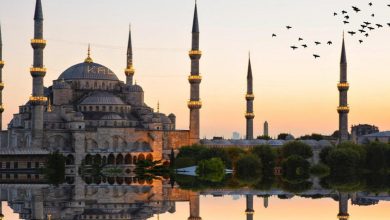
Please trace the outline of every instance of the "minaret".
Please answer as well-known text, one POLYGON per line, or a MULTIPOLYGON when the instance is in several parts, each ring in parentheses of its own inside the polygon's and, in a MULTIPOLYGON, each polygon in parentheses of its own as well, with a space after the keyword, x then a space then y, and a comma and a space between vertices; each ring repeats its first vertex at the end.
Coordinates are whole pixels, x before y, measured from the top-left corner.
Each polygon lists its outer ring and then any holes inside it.
POLYGON ((30 102, 32 106, 32 111, 31 118, 32 124, 31 123, 33 147, 42 147, 43 131, 43 114, 47 100, 47 99, 44 95, 44 87, 43 83, 44 77, 46 73, 46 69, 43 64, 43 51, 46 45, 46 42, 43 38, 43 17, 41 0, 36 0, 36 3, 34 19, 34 39, 31 40, 31 44, 34 51, 33 67, 29 70, 33 79, 32 94, 30 98, 30 102))
POLYGON ((199 193, 195 192, 190 192, 189 196, 190 210, 190 218, 189 216, 188 220, 201 220, 202 218, 200 216, 200 202, 199 193))
POLYGON ((267 121, 264 122, 263 135, 265 136, 269 136, 269 125, 267 121))
POLYGON ((339 208, 338 219, 343 220, 347 220, 349 219, 348 208, 348 203, 349 197, 347 193, 339 193, 339 208))
POLYGON ((246 195, 246 209, 245 211, 246 215, 246 219, 249 220, 253 220, 254 211, 253 206, 253 195, 246 195))
POLYGON ((2 113, 4 112, 4 108, 2 100, 2 91, 4 88, 4 84, 2 78, 2 70, 4 66, 4 61, 2 59, 2 42, 1 25, 0 28, 0 132, 2 129, 2 113))
POLYGON ((348 94, 349 85, 347 81, 347 64, 346 53, 345 49, 344 34, 343 36, 342 47, 340 65, 340 81, 338 85, 339 95, 339 106, 337 110, 339 114, 339 142, 343 142, 348 140, 349 139, 348 128, 348 115, 350 108, 349 110, 348 101, 348 97, 347 92, 348 94))
POLYGON ((245 99, 246 97, 246 112, 245 116, 246 120, 246 139, 248 140, 252 140, 253 138, 253 120, 255 116, 253 112, 253 103, 254 99, 253 88, 253 79, 252 74, 251 61, 249 56, 248 70, 247 77, 247 93, 245 99))
POLYGON ((127 65, 125 70, 126 80, 126 85, 133 85, 133 78, 135 71, 133 67, 133 57, 132 46, 131 31, 131 27, 129 27, 128 48, 127 46, 127 65))
POLYGON ((192 35, 192 47, 189 52, 189 56, 191 60, 191 74, 188 79, 191 87, 190 92, 190 99, 188 102, 188 107, 190 110, 190 144, 195 144, 199 142, 200 130, 200 110, 202 106, 202 103, 200 99, 199 88, 202 78, 199 71, 199 61, 201 57, 202 53, 199 49, 199 29, 197 9, 197 5, 195 2, 195 7, 193 20, 192 35))

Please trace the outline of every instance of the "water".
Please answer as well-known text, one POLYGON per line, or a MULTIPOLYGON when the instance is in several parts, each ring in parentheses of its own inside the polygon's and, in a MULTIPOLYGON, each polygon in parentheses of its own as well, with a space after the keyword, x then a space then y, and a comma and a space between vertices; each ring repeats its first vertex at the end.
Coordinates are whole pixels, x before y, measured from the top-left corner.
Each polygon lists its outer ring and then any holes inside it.
POLYGON ((313 184, 311 188, 303 192, 293 193, 277 188, 272 188, 268 190, 256 190, 246 186, 230 188, 225 186, 221 188, 203 185, 201 190, 183 189, 176 183, 164 178, 145 181, 133 178, 131 186, 120 180, 121 186, 117 183, 111 184, 104 180, 98 184, 86 184, 82 178, 77 176, 72 184, 65 183, 55 186, 43 183, 33 184, 20 180, 14 183, 10 182, 0 184, 2 204, 2 211, 5 219, 132 219, 175 220, 188 219, 191 215, 193 220, 204 219, 222 220, 251 219, 270 219, 309 220, 336 219, 340 213, 340 219, 349 215, 349 219, 359 220, 376 219, 390 219, 390 195, 386 192, 379 193, 357 192, 341 192, 335 189, 326 189, 320 185, 318 180, 312 179, 313 184))

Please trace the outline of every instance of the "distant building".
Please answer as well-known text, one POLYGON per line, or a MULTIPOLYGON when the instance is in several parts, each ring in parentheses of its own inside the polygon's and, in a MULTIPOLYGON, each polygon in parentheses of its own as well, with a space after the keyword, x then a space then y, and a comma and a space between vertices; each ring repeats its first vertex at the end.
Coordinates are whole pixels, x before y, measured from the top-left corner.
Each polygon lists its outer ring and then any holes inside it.
POLYGON ((359 125, 352 126, 351 131, 351 139, 354 143, 358 143, 358 139, 363 136, 366 135, 372 134, 374 133, 378 133, 379 131, 378 127, 374 125, 363 124, 359 124, 359 125))
POLYGON ((233 132, 232 137, 233 140, 239 140, 240 138, 240 133, 236 132, 233 132))
POLYGON ((357 143, 360 144, 366 144, 368 143, 377 141, 383 143, 390 143, 390 131, 386 131, 382 132, 374 133, 366 135, 359 137, 357 143))
POLYGON ((267 121, 264 122, 263 132, 263 136, 269 136, 269 126, 267 121))

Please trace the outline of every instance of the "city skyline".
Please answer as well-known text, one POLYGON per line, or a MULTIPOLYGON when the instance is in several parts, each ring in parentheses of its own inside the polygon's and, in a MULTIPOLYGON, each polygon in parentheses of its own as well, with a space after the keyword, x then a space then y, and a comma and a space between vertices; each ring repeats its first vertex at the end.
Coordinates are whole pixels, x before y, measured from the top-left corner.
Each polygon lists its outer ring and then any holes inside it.
MULTIPOLYGON (((238 130, 241 134, 245 133, 245 103, 244 98, 246 85, 247 51, 251 49, 251 55, 255 96, 254 109, 256 116, 254 123, 254 135, 261 135, 263 122, 267 120, 270 124, 270 135, 275 136, 282 131, 298 135, 317 133, 331 134, 337 127, 338 116, 336 111, 338 94, 335 84, 338 80, 342 25, 332 17, 333 11, 348 7, 354 0, 343 3, 325 4, 319 15, 318 25, 315 21, 303 22, 306 15, 293 17, 294 14, 302 13, 302 9, 293 8, 287 9, 282 8, 276 13, 287 13, 286 20, 307 36, 320 36, 325 39, 334 39, 334 47, 324 47, 321 59, 313 60, 306 52, 291 52, 286 44, 299 34, 295 33, 290 36, 283 30, 286 22, 267 12, 281 3, 266 3, 260 7, 256 1, 246 1, 242 4, 226 1, 223 12, 216 10, 217 2, 209 2, 199 1, 199 20, 201 27, 201 47, 203 52, 201 71, 203 78, 201 86, 201 96, 204 106, 201 111, 201 137, 224 136, 229 137, 233 131, 238 130), (255 13, 256 9, 267 14, 269 20, 277 19, 274 24, 267 23, 263 16, 255 13), (244 14, 240 12, 232 18, 228 18, 234 7, 250 12, 244 14), (274 32, 280 32, 282 40, 274 41, 269 35, 274 32), (231 30, 231 35, 225 34, 231 30)), ((134 52, 135 80, 144 87, 147 92, 145 101, 151 104, 160 102, 160 111, 173 112, 177 115, 177 129, 188 129, 188 110, 186 104, 189 94, 187 78, 189 74, 189 62, 187 54, 191 43, 188 35, 191 31, 188 25, 192 20, 193 1, 181 2, 173 0, 163 4, 155 1, 151 4, 119 1, 115 4, 99 2, 95 5, 83 2, 73 13, 73 17, 66 17, 64 13, 72 7, 76 2, 45 1, 45 31, 48 44, 45 53, 45 64, 48 70, 45 80, 46 87, 74 62, 80 62, 86 57, 87 45, 91 43, 93 59, 111 68, 121 80, 125 81, 123 70, 127 65, 123 58, 126 53, 128 23, 132 22, 132 32, 134 52), (149 6, 151 14, 145 15, 137 11, 149 6), (182 10, 171 12, 170 4, 182 10), (116 17, 108 16, 113 12, 118 12, 116 17), (61 28, 56 27, 60 23, 61 28)), ((349 80, 352 86, 349 95, 352 108, 349 127, 353 124, 363 123, 376 124, 382 130, 389 130, 390 116, 386 115, 390 108, 390 104, 385 102, 386 82, 390 78, 385 67, 386 53, 390 47, 385 42, 386 31, 377 32, 364 46, 359 46, 356 38, 346 37, 347 54, 349 63, 349 80), (372 56, 367 51, 375 52, 377 56, 372 56)), ((31 49, 29 42, 33 33, 31 20, 33 16, 31 10, 35 1, 19 3, 4 1, 0 8, 0 17, 3 40, 3 59, 6 63, 3 72, 5 84, 4 95, 4 128, 19 106, 26 102, 31 93, 31 86, 29 68, 32 63, 31 49)), ((313 3, 305 1, 298 2, 309 9, 313 3)), ((315 14, 316 10, 312 10, 310 14, 315 14)), ((285 2, 286 6, 292 4, 285 2)))

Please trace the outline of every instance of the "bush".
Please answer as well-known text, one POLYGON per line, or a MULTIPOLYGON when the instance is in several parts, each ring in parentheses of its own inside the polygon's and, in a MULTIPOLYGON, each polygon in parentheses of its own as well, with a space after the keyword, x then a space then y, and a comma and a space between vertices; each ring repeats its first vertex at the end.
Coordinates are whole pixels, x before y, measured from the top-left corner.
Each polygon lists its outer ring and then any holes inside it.
POLYGON ((329 154, 333 148, 334 147, 326 147, 322 149, 319 155, 321 163, 325 164, 329 164, 328 162, 328 158, 329 154))
POLYGON ((225 167, 223 161, 219 158, 210 158, 212 159, 204 160, 200 161, 196 170, 196 172, 200 177, 202 179, 214 182, 219 182, 223 179, 225 172, 225 167))
POLYGON ((334 148, 329 154, 328 159, 328 163, 331 170, 332 176, 338 177, 341 176, 347 176, 351 175, 352 176, 356 174, 360 161, 360 156, 358 152, 350 148, 334 148))
POLYGON ((321 177, 321 178, 329 175, 330 173, 330 169, 327 165, 323 164, 320 163, 315 165, 310 168, 310 173, 315 176, 320 177, 321 177))
POLYGON ((290 156, 295 155, 303 157, 305 159, 307 159, 313 156, 313 152, 311 147, 308 145, 302 142, 298 141, 293 141, 285 144, 282 148, 282 154, 284 158, 288 158, 290 156))
POLYGON ((379 172, 385 170, 387 165, 386 162, 386 150, 387 146, 388 145, 377 142, 373 142, 365 147, 366 151, 366 168, 374 172, 379 172))
POLYGON ((237 177, 241 179, 252 179, 250 178, 258 179, 260 176, 261 178, 262 164, 261 160, 258 156, 254 155, 246 155, 242 157, 237 161, 237 166, 236 173, 237 177))
POLYGON ((301 156, 293 155, 291 156, 290 156, 282 162, 282 169, 283 177, 291 182, 297 181, 296 182, 302 181, 310 177, 310 171, 309 173, 310 163, 301 156))
POLYGON ((65 182, 65 169, 66 157, 65 157, 61 154, 57 152, 55 152, 48 155, 46 165, 44 169, 43 168, 43 172, 47 180, 52 184, 57 185, 62 183, 65 182))
POLYGON ((266 175, 271 175, 273 174, 273 170, 275 166, 275 162, 276 156, 274 152, 272 150, 270 146, 266 145, 259 145, 261 146, 257 146, 251 149, 251 153, 254 154, 260 158, 262 163, 263 169, 263 173, 268 174, 266 175))

